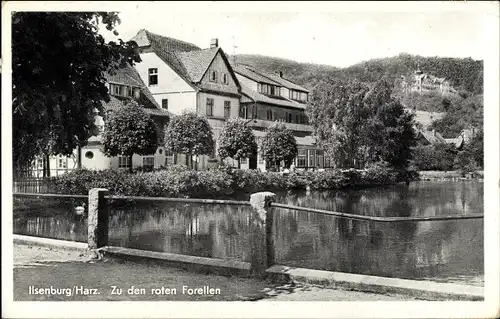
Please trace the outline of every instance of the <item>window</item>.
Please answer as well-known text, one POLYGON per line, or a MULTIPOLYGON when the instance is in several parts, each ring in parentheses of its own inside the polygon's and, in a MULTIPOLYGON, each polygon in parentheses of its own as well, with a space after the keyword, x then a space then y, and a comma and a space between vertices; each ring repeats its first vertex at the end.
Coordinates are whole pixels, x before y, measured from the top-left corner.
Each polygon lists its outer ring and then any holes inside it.
POLYGON ((230 107, 231 109, 230 101, 224 101, 224 116, 225 118, 229 118, 230 116, 230 107))
POLYGON ((264 94, 271 95, 279 96, 280 94, 280 88, 277 86, 272 85, 268 84, 258 84, 258 90, 259 92, 264 94))
POLYGON ((315 150, 309 150, 309 162, 308 166, 310 167, 314 167, 315 165, 315 150))
POLYGON ((317 150, 316 153, 316 167, 324 168, 324 155, 323 151, 319 150, 317 150))
POLYGON ((263 154, 258 154, 258 164, 262 164, 261 165, 265 163, 264 159, 262 155, 263 154))
POLYGON ((240 106, 240 117, 246 119, 248 118, 248 106, 244 105, 245 106, 240 106))
POLYGON ((306 150, 305 150, 301 149, 303 150, 298 150, 297 163, 297 167, 305 167, 306 165, 306 150))
POLYGON ((149 68, 148 70, 149 80, 148 84, 149 86, 153 85, 157 85, 158 83, 158 69, 156 68, 149 68))
POLYGON ((161 105, 163 109, 168 109, 168 99, 162 99, 162 105, 161 105))
POLYGON ((143 159, 143 167, 148 168, 153 168, 154 166, 154 156, 144 156, 143 159))
POLYGON ((115 84, 111 85, 112 90, 112 94, 115 95, 120 95, 120 86, 115 84))
POLYGON ((288 112, 286 112, 286 122, 288 123, 292 123, 292 113, 288 112))
POLYGON ((38 164, 38 168, 40 169, 44 168, 43 167, 44 160, 43 159, 39 159, 37 160, 38 164))
POLYGON ((67 168, 67 159, 65 158, 60 157, 59 159, 58 157, 58 165, 57 165, 60 170, 62 167, 62 169, 67 168))
POLYGON ((254 105, 252 108, 252 117, 253 119, 257 119, 258 117, 258 109, 257 105, 254 105))
POLYGON ((131 168, 131 158, 128 156, 119 156, 118 159, 118 167, 121 168, 131 168))
POLYGON ((300 118, 299 114, 296 114, 295 119, 295 123, 300 123, 300 118))
POLYGON ((88 159, 92 159, 94 156, 93 152, 92 151, 88 151, 85 153, 85 157, 88 159))
POLYGON ((222 76, 222 83, 224 84, 228 84, 228 77, 226 73, 225 72, 222 76))
POLYGON ((213 114, 213 110, 214 100, 211 98, 207 98, 206 107, 206 115, 208 116, 212 116, 213 114))
POLYGON ((272 122, 273 118, 273 111, 270 109, 268 109, 267 112, 267 120, 271 120, 272 122))
POLYGON ((245 165, 248 163, 248 159, 246 158, 241 158, 240 159, 239 158, 240 164, 245 165))
POLYGON ((213 82, 217 82, 217 72, 215 71, 211 71, 210 76, 210 81, 213 82))
POLYGON ((128 88, 127 86, 127 96, 134 96, 134 92, 133 87, 129 86, 128 88))

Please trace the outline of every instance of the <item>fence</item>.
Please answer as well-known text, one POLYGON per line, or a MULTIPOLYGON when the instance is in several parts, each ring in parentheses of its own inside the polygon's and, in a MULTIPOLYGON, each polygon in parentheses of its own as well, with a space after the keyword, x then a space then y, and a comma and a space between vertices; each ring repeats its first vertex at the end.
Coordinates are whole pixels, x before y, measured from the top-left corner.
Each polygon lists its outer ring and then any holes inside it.
POLYGON ((50 188, 52 178, 26 178, 22 179, 13 181, 13 193, 38 193, 42 194, 51 193, 52 191, 51 186, 50 188))
POLYGON ((309 212, 356 220, 362 220, 378 222, 422 222, 484 218, 484 214, 479 214, 460 216, 402 217, 381 217, 357 215, 283 204, 275 202, 276 194, 269 192, 263 192, 252 194, 249 201, 171 198, 159 197, 117 196, 110 196, 107 189, 94 188, 90 190, 88 195, 41 194, 33 193, 13 193, 17 197, 57 197, 88 198, 88 249, 95 250, 108 245, 109 217, 108 199, 130 199, 147 201, 179 202, 204 204, 208 205, 212 204, 243 205, 251 207, 251 212, 249 225, 250 229, 250 274, 256 277, 265 277, 266 270, 274 264, 274 237, 272 232, 274 217, 274 207, 288 210, 309 212))

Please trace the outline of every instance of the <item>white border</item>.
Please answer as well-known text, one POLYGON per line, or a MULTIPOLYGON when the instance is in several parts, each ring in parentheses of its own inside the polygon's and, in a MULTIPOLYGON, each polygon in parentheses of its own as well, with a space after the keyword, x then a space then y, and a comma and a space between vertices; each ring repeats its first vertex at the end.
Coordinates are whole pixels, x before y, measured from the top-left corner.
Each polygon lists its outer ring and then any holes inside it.
POLYGON ((485 302, 273 302, 258 303, 248 302, 29 302, 12 302, 12 213, 11 187, 12 183, 11 128, 11 87, 10 12, 15 11, 116 11, 134 10, 137 6, 149 6, 151 3, 130 2, 2 2, 2 146, 2 229, 2 317, 46 317, 59 318, 82 317, 164 318, 169 317, 202 318, 212 317, 231 318, 252 318, 257 317, 280 318, 292 318, 371 317, 395 318, 460 317, 491 318, 499 316, 499 250, 499 162, 499 69, 499 5, 495 2, 345 2, 292 2, 285 4, 277 2, 198 2, 194 3, 178 2, 164 4, 169 11, 200 13, 227 11, 280 12, 351 12, 355 11, 374 12, 429 12, 452 11, 483 12, 484 16, 483 44, 486 55, 484 62, 485 96, 484 104, 485 128, 485 177, 484 181, 485 235, 485 302))

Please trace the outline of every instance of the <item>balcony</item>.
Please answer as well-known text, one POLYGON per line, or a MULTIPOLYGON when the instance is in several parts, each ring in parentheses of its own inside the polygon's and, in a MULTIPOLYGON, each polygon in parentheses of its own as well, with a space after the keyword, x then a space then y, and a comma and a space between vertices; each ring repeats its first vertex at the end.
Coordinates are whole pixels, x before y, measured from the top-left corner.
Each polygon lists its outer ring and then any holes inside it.
MULTIPOLYGON (((287 128, 293 131, 304 132, 312 133, 313 129, 311 125, 294 123, 288 123, 284 122, 287 128)), ((247 120, 249 121, 247 125, 248 127, 259 128, 263 128, 265 129, 272 125, 275 121, 264 120, 258 119, 250 119, 252 120, 247 120)))

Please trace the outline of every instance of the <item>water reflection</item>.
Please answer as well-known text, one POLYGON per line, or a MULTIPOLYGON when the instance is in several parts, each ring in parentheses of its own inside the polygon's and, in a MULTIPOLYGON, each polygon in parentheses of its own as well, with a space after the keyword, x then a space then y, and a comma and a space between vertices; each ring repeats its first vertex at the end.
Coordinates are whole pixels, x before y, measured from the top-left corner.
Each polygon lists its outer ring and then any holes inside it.
MULTIPOLYGON (((412 278, 444 278, 461 276, 470 277, 483 275, 483 220, 470 220, 427 222, 380 223, 365 221, 356 221, 311 213, 276 209, 274 228, 276 263, 292 266, 393 277, 412 278)), ((125 207, 118 204, 111 207, 109 240, 111 245, 223 259, 249 260, 249 208, 243 206, 146 203, 138 203, 132 207, 125 207)), ((432 216, 462 214, 479 214, 483 212, 483 184, 475 182, 421 182, 408 187, 402 186, 368 190, 305 193, 293 192, 278 194, 278 201, 294 205, 376 216, 432 216)), ((81 241, 86 241, 86 220, 76 219, 69 213, 67 207, 54 205, 35 214, 16 212, 14 220, 14 233, 81 241)))

